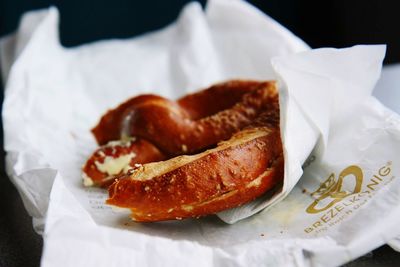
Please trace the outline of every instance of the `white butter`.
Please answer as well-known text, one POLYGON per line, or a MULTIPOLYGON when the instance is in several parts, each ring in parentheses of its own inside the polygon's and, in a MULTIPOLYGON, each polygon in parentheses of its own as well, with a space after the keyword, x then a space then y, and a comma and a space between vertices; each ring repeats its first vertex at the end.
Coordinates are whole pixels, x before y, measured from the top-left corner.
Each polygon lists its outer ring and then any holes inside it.
POLYGON ((132 152, 132 153, 115 158, 108 156, 105 158, 103 163, 96 161, 95 164, 99 171, 103 173, 107 173, 109 175, 116 175, 120 173, 122 170, 125 174, 130 168, 131 170, 130 162, 136 155, 136 154, 132 152))
POLYGON ((82 172, 83 185, 87 187, 93 186, 94 184, 93 180, 84 172, 82 172))
POLYGON ((110 141, 104 146, 109 147, 115 147, 117 146, 128 147, 132 144, 131 143, 136 141, 136 137, 130 137, 126 136, 120 140, 116 140, 110 141))

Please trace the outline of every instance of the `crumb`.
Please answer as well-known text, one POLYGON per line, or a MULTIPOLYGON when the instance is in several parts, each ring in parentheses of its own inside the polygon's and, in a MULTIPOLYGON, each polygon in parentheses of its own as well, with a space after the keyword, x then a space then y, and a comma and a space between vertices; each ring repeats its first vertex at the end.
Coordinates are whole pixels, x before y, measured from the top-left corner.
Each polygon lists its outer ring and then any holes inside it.
POLYGON ((126 222, 123 224, 126 226, 130 225, 126 222))
POLYGON ((70 131, 70 135, 71 135, 73 139, 77 139, 77 137, 74 132, 70 131))
POLYGON ((188 150, 186 145, 184 143, 182 146, 182 150, 183 152, 187 152, 188 150))
POLYGON ((305 190, 304 188, 302 191, 303 194, 307 192, 306 188, 305 190))
POLYGON ((259 236, 263 236, 261 237, 265 236, 263 233, 259 236))

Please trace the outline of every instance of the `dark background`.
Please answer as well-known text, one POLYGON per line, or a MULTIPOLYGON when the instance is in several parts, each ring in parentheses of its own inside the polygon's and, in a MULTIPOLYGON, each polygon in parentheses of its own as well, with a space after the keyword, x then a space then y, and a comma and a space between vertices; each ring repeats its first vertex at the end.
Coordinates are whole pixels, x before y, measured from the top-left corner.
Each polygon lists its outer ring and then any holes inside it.
MULTIPOLYGON (((353 0, 317 1, 275 0, 254 0, 249 1, 292 31, 314 48, 327 46, 332 47, 343 47, 358 44, 368 44, 385 43, 389 45, 385 63, 400 62, 400 40, 399 36, 400 18, 400 2, 395 0, 353 0)), ((59 8, 61 16, 61 38, 62 44, 68 47, 111 37, 125 38, 159 28, 174 21, 183 5, 190 1, 180 0, 157 0, 149 1, 117 0, 111 1, 101 0, 0 0, 0 36, 16 29, 21 14, 25 11, 54 5, 59 8)), ((204 6, 205 0, 200 1, 204 6)))
MULTIPOLYGON (((400 62, 400 1, 377 0, 365 1, 358 0, 314 1, 278 0, 255 0, 250 2, 282 24, 314 48, 321 47, 343 47, 359 44, 388 44, 385 64, 400 62)), ((116 0, 112 1, 100 0, 0 0, 0 36, 13 32, 17 28, 20 17, 26 11, 56 5, 60 12, 60 38, 63 45, 67 47, 71 47, 86 43, 109 38, 128 38, 142 33, 160 28, 174 21, 183 5, 189 1, 182 0, 158 0, 148 1, 116 0)), ((42 248, 42 238, 33 232, 31 219, 25 210, 17 192, 6 176, 4 169, 4 152, 0 153, 0 267, 17 266, 38 266, 42 248)), ((400 261, 400 255, 395 252, 388 247, 384 246, 345 266, 396 266, 400 261)), ((2 137, 0 143, 2 149, 2 137)))

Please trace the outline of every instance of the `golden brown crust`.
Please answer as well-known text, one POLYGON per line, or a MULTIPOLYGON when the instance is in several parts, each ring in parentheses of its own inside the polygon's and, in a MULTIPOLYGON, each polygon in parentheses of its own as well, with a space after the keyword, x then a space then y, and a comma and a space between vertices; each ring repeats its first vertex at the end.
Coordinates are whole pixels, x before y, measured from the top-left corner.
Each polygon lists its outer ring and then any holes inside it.
POLYGON ((281 181, 283 176, 283 163, 281 143, 278 129, 257 128, 240 132, 227 141, 215 148, 197 155, 190 156, 193 160, 183 159, 184 165, 177 163, 177 158, 158 163, 158 169, 168 169, 165 173, 157 173, 153 176, 141 175, 141 172, 146 172, 146 168, 154 168, 156 166, 144 165, 131 173, 116 180, 109 189, 110 197, 106 203, 132 209, 132 218, 137 221, 154 221, 197 217, 218 212, 228 208, 232 208, 252 200, 270 189, 281 181))
MULTIPOLYGON (((274 82, 263 82, 235 80, 215 85, 196 93, 190 94, 176 101, 171 101, 165 98, 155 95, 147 94, 134 97, 126 101, 114 109, 108 111, 100 120, 96 127, 91 130, 97 140, 98 144, 103 145, 110 141, 121 139, 121 134, 128 115, 133 113, 137 113, 139 109, 143 109, 156 112, 161 110, 163 115, 155 119, 162 120, 172 121, 167 115, 172 114, 179 115, 179 120, 185 120, 196 121, 202 118, 206 118, 219 112, 230 108, 242 100, 243 96, 257 88, 266 86, 273 87, 274 82)), ((137 130, 137 126, 142 126, 138 122, 133 127, 131 134, 134 135, 137 130)))
POLYGON ((186 96, 177 101, 172 101, 155 95, 144 95, 129 100, 105 115, 93 131, 100 144, 111 138, 134 136, 139 139, 128 144, 116 143, 109 152, 106 145, 95 152, 83 170, 92 172, 98 185, 108 185, 112 173, 119 176, 109 188, 110 199, 106 200, 108 204, 131 209, 133 219, 139 221, 158 221, 202 216, 238 206, 252 200, 281 183, 283 176, 283 156, 279 125, 279 109, 278 94, 274 82, 259 82, 234 81, 214 86, 200 92, 186 96), (108 166, 107 163, 117 163, 117 165, 108 166), (147 164, 136 166, 138 162, 147 164), (121 166, 129 167, 122 170, 121 166), (109 172, 106 178, 104 172, 109 172), (97 168, 97 173, 92 170, 97 168))
POLYGON ((104 145, 110 141, 119 140, 121 136, 122 121, 124 117, 126 110, 131 107, 139 104, 150 99, 163 99, 162 97, 154 95, 149 94, 145 95, 141 95, 130 99, 121 104, 116 108, 108 111, 105 115, 102 116, 99 122, 92 130, 92 132, 96 139, 99 145, 104 145))
POLYGON ((114 159, 120 163, 124 158, 126 167, 167 159, 178 155, 195 153, 216 145, 219 141, 228 139, 234 133, 253 122, 260 112, 274 108, 273 104, 278 99, 273 82, 237 81, 229 81, 186 96, 175 102, 155 95, 141 95, 126 101, 115 109, 108 112, 102 117, 99 124, 92 130, 99 143, 103 143, 111 138, 116 140, 134 135, 138 142, 132 142, 127 146, 119 142, 113 141, 97 150, 91 155, 83 167, 83 178, 85 186, 100 186, 107 187, 113 180, 116 175, 124 174, 122 167, 120 173, 110 173, 98 167, 106 160, 114 159), (134 153, 131 161, 127 162, 125 156, 134 153))
POLYGON ((256 88, 260 86, 260 82, 256 81, 233 80, 214 85, 206 89, 184 96, 177 101, 178 105, 186 111, 191 119, 192 120, 198 120, 215 114, 219 112, 230 108, 242 100, 243 95, 252 91, 256 88))
POLYGON ((136 107, 131 111, 128 122, 129 128, 129 135, 144 138, 156 146, 167 155, 174 156, 184 154, 192 154, 210 147, 214 145, 219 141, 228 139, 234 133, 252 123, 261 113, 271 108, 272 104, 277 101, 277 95, 274 84, 270 82, 264 82, 254 86, 252 90, 242 96, 241 100, 229 108, 220 111, 212 115, 195 120, 187 116, 188 112, 171 101, 167 100, 163 102, 150 102, 136 107))

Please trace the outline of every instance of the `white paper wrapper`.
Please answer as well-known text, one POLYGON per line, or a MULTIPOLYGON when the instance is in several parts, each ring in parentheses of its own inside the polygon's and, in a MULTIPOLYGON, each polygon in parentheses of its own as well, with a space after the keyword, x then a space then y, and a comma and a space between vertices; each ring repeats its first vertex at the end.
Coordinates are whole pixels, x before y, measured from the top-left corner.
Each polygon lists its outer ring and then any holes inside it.
POLYGON ((57 27, 58 15, 55 8, 26 16, 17 35, 1 41, 0 50, 9 57, 2 57, 4 75, 7 79, 3 115, 8 173, 22 195, 26 208, 34 218, 36 229, 40 231, 45 221, 43 266, 75 266, 178 265, 203 266, 207 265, 334 266, 355 258, 399 235, 400 229, 395 229, 400 220, 399 167, 395 153, 400 149, 400 117, 384 107, 370 95, 379 75, 385 48, 381 46, 359 46, 343 50, 329 49, 309 50, 304 43, 275 22, 247 4, 239 1, 210 1, 204 14, 198 3, 186 6, 176 23, 160 31, 129 40, 116 40, 100 42, 73 49, 64 49, 59 44, 57 27), (285 149, 285 179, 282 191, 273 196, 266 196, 240 208, 222 212, 217 216, 234 225, 228 225, 212 217, 199 220, 145 224, 131 223, 126 213, 116 211, 103 204, 106 194, 100 189, 82 188, 79 168, 96 146, 89 130, 105 110, 136 94, 151 92, 174 98, 211 84, 232 78, 279 79, 282 137, 285 149), (264 209, 261 213, 244 220, 240 220, 264 209), (19 55, 10 71, 8 66, 19 55))

